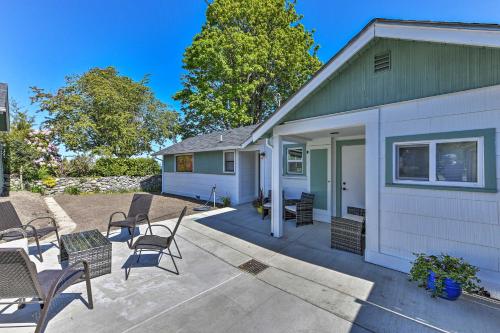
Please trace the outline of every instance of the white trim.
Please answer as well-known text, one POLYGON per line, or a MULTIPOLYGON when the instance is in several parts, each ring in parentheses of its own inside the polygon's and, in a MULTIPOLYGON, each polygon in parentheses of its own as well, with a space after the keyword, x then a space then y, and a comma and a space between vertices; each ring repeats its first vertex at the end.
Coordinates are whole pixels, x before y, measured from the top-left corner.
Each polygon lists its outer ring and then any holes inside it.
POLYGON ((396 184, 425 185, 460 187, 467 187, 480 188, 484 187, 485 182, 484 175, 484 137, 468 137, 470 138, 446 139, 422 140, 418 141, 402 141, 393 143, 393 157, 392 155, 393 170, 392 181, 396 184), (436 180, 436 145, 440 143, 449 143, 452 142, 477 142, 477 182, 462 182, 442 181, 436 180), (398 157, 398 146, 410 146, 414 145, 429 145, 429 180, 420 180, 398 179, 397 176, 398 169, 397 165, 398 157))
POLYGON ((228 174, 235 174, 236 172, 236 150, 224 150, 223 153, 223 173, 228 174), (226 158, 225 160, 226 153, 233 153, 234 158, 233 163, 233 171, 227 171, 226 168, 226 158))
POLYGON ((428 42, 434 42, 477 46, 496 47, 500 47, 500 30, 483 28, 440 26, 430 26, 427 24, 396 22, 379 22, 375 21, 366 28, 342 50, 309 81, 300 88, 298 92, 287 101, 265 122, 252 133, 252 140, 256 141, 273 128, 280 120, 320 86, 325 81, 371 41, 376 37, 419 41, 428 42))
POLYGON ((285 151, 286 161, 286 174, 289 176, 304 176, 304 147, 302 146, 296 146, 294 147, 287 147, 285 151), (302 152, 302 158, 299 160, 289 160, 288 157, 288 151, 291 149, 300 149, 302 152), (289 169, 289 163, 302 163, 302 172, 291 172, 289 169))
POLYGON ((194 153, 183 153, 181 154, 174 154, 174 172, 177 173, 194 173, 195 166, 194 165, 195 162, 194 153), (177 156, 186 156, 188 155, 192 156, 192 171, 177 171, 177 156))

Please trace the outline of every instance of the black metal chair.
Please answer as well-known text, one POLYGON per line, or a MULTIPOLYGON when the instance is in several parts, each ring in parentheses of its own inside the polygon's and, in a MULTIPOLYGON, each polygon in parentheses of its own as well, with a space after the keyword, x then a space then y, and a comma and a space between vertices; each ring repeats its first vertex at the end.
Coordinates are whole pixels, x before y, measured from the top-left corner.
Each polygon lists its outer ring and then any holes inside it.
POLYGON ((120 211, 112 213, 109 220, 107 231, 107 238, 109 238, 110 229, 113 227, 122 228, 120 229, 126 228, 131 236, 129 247, 132 243, 133 234, 136 225, 146 221, 148 225, 148 228, 152 234, 151 226, 149 218, 149 211, 153 200, 153 196, 149 194, 134 194, 128 213, 128 214, 123 213, 125 212, 120 211), (122 214, 122 219, 113 221, 114 216, 118 214, 122 214))
MULTIPOLYGON (((150 235, 145 234, 138 237, 136 241, 129 247, 134 250, 133 256, 136 256, 138 251, 137 263, 139 262, 142 251, 156 251, 160 254, 157 265, 158 268, 162 256, 165 252, 163 251, 167 250, 175 268, 175 271, 166 270, 178 275, 180 274, 174 258, 183 259, 175 238, 176 233, 181 222, 187 211, 187 206, 185 206, 181 213, 173 230, 164 225, 156 224, 152 225, 152 227, 159 227, 166 228, 170 232, 170 236, 164 236, 154 235, 151 231, 150 235), (169 248, 173 243, 177 250, 178 256, 174 256, 169 248)), ((128 271, 125 268, 126 279, 128 279, 132 267, 129 264, 128 271)), ((151 230, 151 224, 148 228, 151 230)), ((134 237, 132 234, 132 242, 134 237)))
POLYGON ((0 304, 18 304, 20 309, 26 304, 39 303, 41 308, 41 313, 36 328, 35 333, 43 332, 45 328, 51 303, 54 298, 72 284, 85 280, 86 284, 89 310, 93 308, 93 303, 88 265, 85 261, 76 263, 62 270, 46 270, 38 273, 36 269, 36 265, 31 261, 25 251, 19 248, 0 248, 0 299, 17 299, 17 301, 8 303, 2 302, 0 304))
MULTIPOLYGON (((60 247, 60 243, 57 224, 54 218, 49 216, 36 218, 23 225, 14 207, 10 201, 0 202, 0 231, 4 231, 13 228, 21 228, 25 230, 28 238, 34 238, 36 243, 40 261, 43 261, 43 257, 39 242, 39 238, 47 235, 53 232, 55 232, 58 244, 60 247), (49 220, 50 224, 43 227, 35 227, 32 223, 36 221, 40 221, 42 220, 49 220)), ((19 233, 4 233, 0 238, 6 241, 19 239, 19 233)))
POLYGON ((308 224, 313 224, 313 208, 314 194, 308 193, 303 192, 299 201, 292 205, 285 206, 285 210, 286 212, 294 215, 296 219, 296 225, 297 227, 301 225, 308 224))

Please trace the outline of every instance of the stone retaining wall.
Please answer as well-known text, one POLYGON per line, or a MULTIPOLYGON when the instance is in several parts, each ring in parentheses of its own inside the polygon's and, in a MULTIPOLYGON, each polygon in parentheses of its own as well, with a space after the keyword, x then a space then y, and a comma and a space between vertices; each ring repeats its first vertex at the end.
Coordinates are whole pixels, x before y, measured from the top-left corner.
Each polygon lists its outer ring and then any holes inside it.
MULTIPOLYGON (((50 188, 44 185, 42 181, 35 181, 31 183, 25 183, 25 189, 29 189, 35 186, 43 188, 45 195, 52 195, 60 193, 64 193, 65 189, 69 187, 77 187, 82 192, 102 192, 139 191, 160 191, 161 187, 161 175, 155 175, 151 176, 136 177, 130 176, 92 177, 78 178, 74 177, 56 178, 56 184, 54 187, 50 188)), ((8 181, 8 185, 11 191, 16 191, 21 189, 21 183, 18 177, 12 176, 8 181)))

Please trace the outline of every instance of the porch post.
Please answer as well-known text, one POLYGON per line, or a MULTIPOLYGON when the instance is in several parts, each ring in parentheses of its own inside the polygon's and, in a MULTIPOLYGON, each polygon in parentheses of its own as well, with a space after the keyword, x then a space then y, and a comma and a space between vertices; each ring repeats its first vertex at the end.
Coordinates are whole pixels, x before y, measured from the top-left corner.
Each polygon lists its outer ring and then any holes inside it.
POLYGON ((283 213, 282 190, 282 172, 283 168, 282 145, 282 136, 275 134, 273 136, 272 163, 272 172, 271 176, 272 190, 272 198, 271 221, 271 235, 278 238, 283 236, 283 213))

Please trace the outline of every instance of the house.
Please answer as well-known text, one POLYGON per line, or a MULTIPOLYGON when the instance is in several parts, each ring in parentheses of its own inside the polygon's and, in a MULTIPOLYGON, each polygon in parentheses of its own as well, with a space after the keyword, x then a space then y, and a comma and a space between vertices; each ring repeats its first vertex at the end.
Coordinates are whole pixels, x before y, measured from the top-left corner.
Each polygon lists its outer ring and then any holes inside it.
MULTIPOLYGON (((480 268, 479 276, 485 285, 495 296, 500 297, 500 202, 498 170, 500 155, 500 55, 500 25, 375 19, 363 29, 267 120, 232 143, 217 142, 217 136, 192 138, 182 150, 183 143, 167 148, 164 166, 164 191, 179 194, 191 194, 227 179, 221 194, 231 193, 234 203, 246 202, 250 195, 243 200, 237 195, 246 188, 236 175, 245 163, 253 166, 257 157, 245 159, 240 156, 250 147, 266 155, 258 166, 265 175, 265 188, 272 188, 271 235, 283 237, 282 190, 289 197, 298 197, 302 191, 314 193, 314 221, 330 222, 333 216, 366 222, 365 261, 404 272, 409 272, 414 253, 445 253, 461 257, 480 268), (234 176, 224 176, 225 150, 236 151, 234 176), (184 168, 181 155, 190 153, 188 173, 176 172, 176 164, 184 168), (208 178, 205 163, 214 171, 208 178)), ((256 186, 251 186, 249 191, 255 193, 256 186)))
POLYGON ((163 156, 162 177, 162 192, 208 200, 213 186, 216 186, 216 201, 220 203, 223 197, 230 197, 232 204, 241 204, 250 202, 256 198, 260 189, 266 192, 270 189, 271 150, 266 144, 266 139, 257 140, 253 143, 249 142, 252 132, 257 126, 253 125, 192 137, 170 146, 156 153, 157 156, 163 156))
MULTIPOLYGON (((9 112, 8 91, 8 85, 5 83, 0 83, 0 132, 8 131, 9 127, 9 112)), ((5 182, 4 175, 4 148, 0 142, 0 195, 4 194, 4 186, 5 182)))
POLYGON ((480 278, 493 293, 500 297, 500 202, 498 171, 500 151, 500 25, 375 19, 361 31, 266 121, 252 132, 252 142, 272 137, 272 205, 271 232, 276 237, 284 236, 281 189, 288 193, 311 192, 315 194, 314 220, 329 222, 332 216, 359 220, 366 219, 366 246, 364 256, 366 261, 408 273, 414 253, 445 253, 462 257, 480 268, 480 278))

